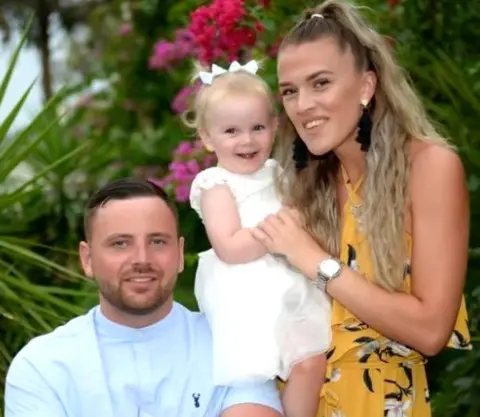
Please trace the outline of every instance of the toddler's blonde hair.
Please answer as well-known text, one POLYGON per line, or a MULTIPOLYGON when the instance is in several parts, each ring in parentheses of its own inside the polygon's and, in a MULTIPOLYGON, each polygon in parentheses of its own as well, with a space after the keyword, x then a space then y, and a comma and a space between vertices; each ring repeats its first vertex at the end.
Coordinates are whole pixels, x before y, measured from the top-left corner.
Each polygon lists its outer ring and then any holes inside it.
MULTIPOLYGON (((198 131, 207 129, 206 122, 206 116, 214 104, 221 103, 224 98, 229 95, 242 95, 251 94, 263 96, 268 104, 272 117, 276 114, 276 108, 273 94, 268 84, 259 76, 248 72, 244 70, 239 70, 234 72, 226 72, 219 75, 215 76, 211 84, 202 84, 196 92, 187 109, 182 115, 182 119, 186 126, 198 131)), ((209 70, 196 63, 194 76, 192 78, 192 83, 199 82, 199 72, 209 70)))

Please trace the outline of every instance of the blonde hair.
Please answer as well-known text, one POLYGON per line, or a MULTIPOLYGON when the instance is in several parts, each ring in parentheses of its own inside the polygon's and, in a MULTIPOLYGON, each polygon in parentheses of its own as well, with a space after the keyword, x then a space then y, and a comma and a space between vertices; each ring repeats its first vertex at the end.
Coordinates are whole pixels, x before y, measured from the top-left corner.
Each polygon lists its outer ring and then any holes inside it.
MULTIPOLYGON (((228 95, 243 94, 252 94, 264 96, 273 116, 275 113, 275 104, 272 92, 268 84, 259 76, 243 70, 239 70, 235 72, 226 72, 219 75, 215 76, 211 84, 202 84, 196 92, 192 101, 191 99, 189 108, 182 114, 182 120, 187 126, 197 131, 201 129, 206 129, 206 117, 213 104, 219 104, 228 95)), ((211 69, 206 69, 198 64, 196 64, 196 69, 192 81, 197 81, 200 71, 208 71, 211 69)))
MULTIPOLYGON (((363 203, 358 216, 370 246, 375 280, 383 288, 390 290, 402 290, 406 258, 405 237, 405 217, 408 200, 407 186, 410 168, 409 145, 413 138, 423 141, 448 146, 446 140, 439 135, 429 120, 423 107, 402 69, 397 66, 390 48, 385 39, 363 20, 357 7, 340 0, 327 0, 313 9, 306 11, 303 19, 293 27, 283 40, 279 49, 279 56, 285 47, 298 45, 327 37, 337 40, 341 51, 349 49, 353 55, 358 71, 373 70, 377 77, 377 84, 373 100, 372 116, 373 126, 370 148, 366 154, 366 169, 363 187, 363 203)), ((340 251, 340 223, 336 187, 339 176, 340 162, 334 153, 314 158, 310 156, 306 168, 297 172, 292 156, 292 147, 297 134, 283 109, 280 116, 279 139, 277 143, 276 156, 285 169, 278 183, 286 204, 296 207, 304 215, 309 229, 327 251, 338 256, 340 251)))

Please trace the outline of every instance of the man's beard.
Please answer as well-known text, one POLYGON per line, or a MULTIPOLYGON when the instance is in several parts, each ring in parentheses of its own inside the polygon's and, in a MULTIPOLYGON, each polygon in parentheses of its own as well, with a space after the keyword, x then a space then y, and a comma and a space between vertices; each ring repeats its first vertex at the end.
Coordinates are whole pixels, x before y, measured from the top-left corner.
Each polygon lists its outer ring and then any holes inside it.
POLYGON ((132 270, 122 274, 122 277, 118 285, 113 285, 100 279, 97 280, 99 290, 103 298, 110 304, 118 310, 127 314, 139 316, 151 314, 161 308, 164 303, 171 297, 175 280, 171 280, 171 286, 165 288, 161 285, 164 280, 164 271, 153 270, 150 266, 143 266, 140 271, 132 270), (153 283, 156 287, 144 294, 138 294, 136 296, 124 286, 129 284, 126 279, 137 274, 151 274, 155 275, 156 279, 153 283))

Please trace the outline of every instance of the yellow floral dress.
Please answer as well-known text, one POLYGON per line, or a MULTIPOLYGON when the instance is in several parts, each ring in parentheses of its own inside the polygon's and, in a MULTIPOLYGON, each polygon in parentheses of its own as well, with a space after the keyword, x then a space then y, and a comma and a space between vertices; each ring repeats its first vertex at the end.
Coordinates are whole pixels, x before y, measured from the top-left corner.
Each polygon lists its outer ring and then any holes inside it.
MULTIPOLYGON (((431 417, 428 388, 425 372, 425 358, 417 352, 405 346, 384 337, 359 320, 343 306, 334 301, 332 308, 332 345, 327 354, 328 362, 326 380, 321 392, 321 401, 317 417, 431 417)), ((341 260, 351 268, 355 269, 372 281, 372 269, 367 242, 359 232, 353 210, 361 204, 361 200, 357 192, 359 184, 355 187, 345 180, 349 198, 344 210, 344 223, 341 240, 341 260)), ((471 349, 465 302, 463 298, 456 324, 448 346, 460 349, 471 349)), ((409 261, 405 266, 405 290, 410 291, 411 281, 409 261)), ((411 238, 407 235, 407 253, 411 254, 411 238)))

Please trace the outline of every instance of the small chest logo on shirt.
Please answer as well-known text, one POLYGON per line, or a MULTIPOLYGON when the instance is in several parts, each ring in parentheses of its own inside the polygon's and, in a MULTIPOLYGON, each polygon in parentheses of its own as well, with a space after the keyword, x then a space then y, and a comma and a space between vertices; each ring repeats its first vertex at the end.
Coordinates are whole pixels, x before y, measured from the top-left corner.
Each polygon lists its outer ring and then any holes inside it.
POLYGON ((200 406, 200 394, 198 393, 193 393, 192 396, 194 403, 195 408, 199 408, 200 406))

